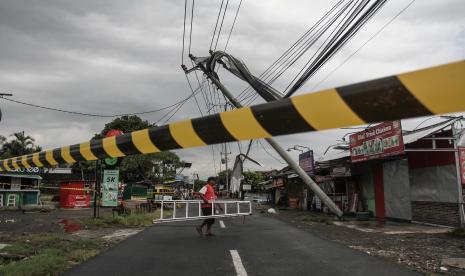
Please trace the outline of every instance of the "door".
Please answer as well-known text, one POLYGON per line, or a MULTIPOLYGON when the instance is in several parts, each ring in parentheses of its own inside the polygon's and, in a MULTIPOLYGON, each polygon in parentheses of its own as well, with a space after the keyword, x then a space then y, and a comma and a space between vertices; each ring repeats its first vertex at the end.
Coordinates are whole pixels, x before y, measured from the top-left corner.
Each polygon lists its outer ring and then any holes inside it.
POLYGON ((406 159, 401 160, 396 160, 383 163, 383 173, 385 208, 385 213, 386 217, 408 220, 411 220, 412 216, 411 211, 410 188, 408 168, 408 163, 406 159))

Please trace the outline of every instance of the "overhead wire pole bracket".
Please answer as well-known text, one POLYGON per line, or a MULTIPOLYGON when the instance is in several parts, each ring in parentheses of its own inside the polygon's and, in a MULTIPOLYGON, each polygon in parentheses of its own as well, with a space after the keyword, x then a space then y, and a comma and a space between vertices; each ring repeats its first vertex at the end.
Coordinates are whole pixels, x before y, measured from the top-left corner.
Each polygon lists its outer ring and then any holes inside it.
MULTIPOLYGON (((276 151, 283 159, 300 177, 303 181, 321 200, 333 213, 339 217, 343 217, 343 213, 336 205, 324 192, 297 163, 291 157, 279 144, 275 139, 271 138, 264 138, 276 151)), ((211 72, 207 70, 203 63, 196 60, 193 55, 189 55, 199 69, 211 80, 233 105, 237 108, 244 107, 233 95, 211 72)), ((205 63, 208 59, 202 59, 205 63)))

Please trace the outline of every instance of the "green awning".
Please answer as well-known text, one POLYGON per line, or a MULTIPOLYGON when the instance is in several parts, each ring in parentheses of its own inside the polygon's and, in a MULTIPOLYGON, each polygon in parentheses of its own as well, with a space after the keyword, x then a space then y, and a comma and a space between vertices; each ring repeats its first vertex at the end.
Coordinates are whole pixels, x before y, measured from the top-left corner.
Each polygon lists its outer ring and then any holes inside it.
POLYGON ((0 173, 0 178, 1 176, 10 177, 25 178, 29 179, 33 179, 42 180, 42 177, 38 175, 30 174, 18 174, 4 173, 0 173))

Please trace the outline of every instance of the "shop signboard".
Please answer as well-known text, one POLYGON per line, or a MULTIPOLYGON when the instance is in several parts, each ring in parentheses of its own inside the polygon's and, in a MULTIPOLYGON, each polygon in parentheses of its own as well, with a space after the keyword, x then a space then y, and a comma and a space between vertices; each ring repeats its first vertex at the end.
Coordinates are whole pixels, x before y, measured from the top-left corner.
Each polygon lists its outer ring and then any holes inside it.
POLYGON ((351 160, 353 162, 357 162, 403 154, 404 152, 404 146, 402 134, 401 122, 399 120, 395 121, 385 122, 369 128, 365 130, 351 135, 349 144, 350 148, 351 160))
POLYGON ((458 149, 459 155, 460 172, 461 178, 461 183, 464 184, 465 184, 465 148, 460 148, 458 149))
POLYGON ((310 150, 309 151, 299 154, 299 166, 308 174, 312 175, 314 171, 314 161, 313 152, 314 151, 310 150))
POLYGON ((248 191, 252 190, 252 186, 249 184, 243 184, 243 189, 244 191, 248 191))
POLYGON ((119 174, 119 170, 105 170, 103 171, 102 194, 102 206, 109 207, 114 207, 118 205, 118 194, 119 174))

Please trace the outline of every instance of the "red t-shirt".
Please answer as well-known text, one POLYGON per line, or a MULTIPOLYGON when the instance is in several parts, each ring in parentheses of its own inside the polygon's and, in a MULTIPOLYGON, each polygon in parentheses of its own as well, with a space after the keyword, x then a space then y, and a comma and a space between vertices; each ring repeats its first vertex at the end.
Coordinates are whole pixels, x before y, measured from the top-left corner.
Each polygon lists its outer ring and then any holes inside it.
MULTIPOLYGON (((205 199, 209 201, 212 201, 216 199, 216 195, 214 189, 210 184, 206 184, 206 185, 202 187, 199 191, 200 195, 201 193, 205 199)), ((212 206, 212 204, 207 203, 203 203, 201 207, 204 208, 211 208, 212 206)))

